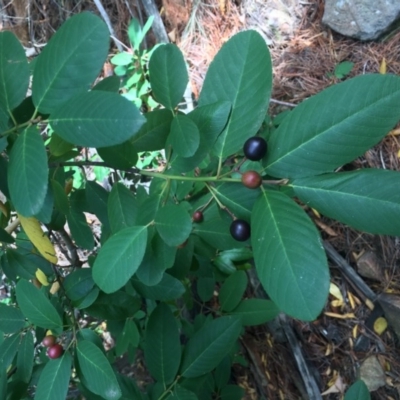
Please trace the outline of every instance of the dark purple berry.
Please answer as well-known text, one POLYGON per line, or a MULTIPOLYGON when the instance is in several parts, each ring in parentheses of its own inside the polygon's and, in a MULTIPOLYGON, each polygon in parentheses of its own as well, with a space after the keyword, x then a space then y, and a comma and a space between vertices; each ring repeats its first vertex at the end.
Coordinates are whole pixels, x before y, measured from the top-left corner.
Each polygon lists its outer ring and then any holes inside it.
POLYGON ((245 143, 243 148, 244 154, 248 159, 254 161, 258 161, 262 159, 266 154, 267 150, 267 142, 263 138, 258 136, 254 136, 254 137, 249 138, 245 143))
POLYGON ((245 241, 249 239, 250 237, 250 227, 249 223, 245 221, 240 219, 236 219, 231 223, 230 228, 230 232, 233 238, 238 241, 245 241))
POLYGON ((197 211, 193 213, 192 217, 193 221, 199 223, 203 221, 203 213, 201 211, 197 211))
POLYGON ((60 358, 64 351, 62 346, 60 344, 56 344, 48 348, 47 354, 49 358, 54 359, 60 358))

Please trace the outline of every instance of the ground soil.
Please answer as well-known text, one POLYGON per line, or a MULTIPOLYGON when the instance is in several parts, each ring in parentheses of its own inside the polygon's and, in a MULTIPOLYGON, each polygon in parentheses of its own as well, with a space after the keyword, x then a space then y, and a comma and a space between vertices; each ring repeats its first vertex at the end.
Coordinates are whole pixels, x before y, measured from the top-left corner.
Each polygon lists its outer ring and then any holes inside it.
MULTIPOLYGON (((311 0, 304 2, 297 0, 162 0, 157 5, 169 37, 182 49, 189 64, 193 96, 198 96, 208 65, 222 44, 236 32, 246 29, 255 29, 262 34, 269 46, 273 60, 274 84, 270 113, 274 115, 297 104, 308 97, 337 82, 339 78, 329 75, 342 60, 355 63, 349 77, 369 72, 400 74, 400 31, 393 32, 381 40, 373 42, 361 42, 343 37, 324 27, 321 22, 324 5, 323 0, 311 0)), ((331 296, 325 310, 315 322, 290 321, 311 373, 315 379, 321 392, 330 391, 324 399, 340 399, 344 390, 358 377, 360 366, 369 356, 375 355, 384 373, 384 385, 372 393, 372 399, 400 399, 400 357, 398 349, 398 339, 391 325, 380 335, 373 330, 374 316, 371 304, 350 284, 332 262, 331 267, 332 281, 341 293, 342 301, 336 296, 331 296)), ((301 374, 298 370, 292 351, 287 341, 273 326, 260 326, 248 330, 242 341, 243 354, 249 362, 249 367, 235 366, 232 379, 246 389, 246 399, 305 399, 301 374)), ((379 271, 379 279, 363 278, 375 294, 385 293, 400 294, 400 275, 399 264, 400 244, 398 238, 365 234, 309 211, 324 237, 352 267, 356 267, 360 256, 369 252, 373 255, 373 267, 379 271)), ((70 15, 86 9, 99 14, 93 2, 66 0, 62 3, 49 0, 15 0, 11 2, 0 0, 0 7, 10 18, 0 20, 0 29, 12 29, 28 49, 40 50, 61 23, 70 15)), ((394 130, 378 145, 344 169, 372 167, 399 170, 399 149, 398 130, 394 130)), ((127 43, 126 30, 132 15, 143 20, 144 12, 135 1, 103 0, 102 4, 109 16, 117 37, 122 43, 127 43)), ((148 41, 149 47, 156 41, 155 36, 149 36, 148 41)), ((130 365, 120 365, 126 370, 130 365)))

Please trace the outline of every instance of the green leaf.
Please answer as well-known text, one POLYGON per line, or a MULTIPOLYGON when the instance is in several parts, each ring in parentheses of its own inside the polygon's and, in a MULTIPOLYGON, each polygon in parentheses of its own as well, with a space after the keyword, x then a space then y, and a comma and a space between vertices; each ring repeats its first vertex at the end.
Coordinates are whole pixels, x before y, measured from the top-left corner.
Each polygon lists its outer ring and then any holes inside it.
POLYGON ((42 328, 58 330, 62 328, 62 320, 56 309, 50 301, 41 290, 37 289, 33 284, 25 280, 20 280, 16 286, 16 296, 18 305, 25 316, 34 324, 42 328))
POLYGON ((153 286, 148 286, 143 283, 136 278, 133 278, 131 281, 133 286, 138 292, 141 296, 152 300, 167 301, 177 299, 183 295, 186 290, 184 285, 177 279, 166 273, 164 273, 160 282, 153 286))
POLYGON ((362 75, 326 89, 320 93, 306 100, 298 106, 286 117, 278 128, 270 134, 269 149, 266 160, 266 172, 272 176, 286 178, 301 178, 328 172, 351 161, 362 154, 380 141, 399 120, 399 115, 395 106, 400 100, 400 78, 394 75, 362 75))
POLYGON ((173 120, 173 114, 170 110, 162 109, 152 111, 145 114, 146 121, 136 135, 131 139, 130 139, 136 150, 140 152, 147 151, 154 151, 166 148, 165 147, 166 141, 170 131, 170 127, 173 120))
POLYGON ((165 399, 169 400, 196 400, 199 398, 193 392, 179 385, 175 385, 175 386, 174 390, 172 394, 165 399))
POLYGON ((67 351, 61 358, 49 361, 45 366, 40 376, 36 389, 35 400, 65 400, 67 395, 70 381, 72 360, 71 356, 67 351))
POLYGON ((146 364, 152 376, 158 381, 162 383, 165 387, 174 380, 179 368, 181 357, 181 353, 180 334, 176 320, 170 308, 165 303, 160 303, 152 312, 150 316, 146 327, 144 352, 146 364))
POLYGON ((100 185, 94 181, 88 181, 85 188, 86 200, 90 211, 97 216, 104 226, 109 226, 108 213, 108 202, 109 192, 107 191, 100 185))
POLYGON ((228 312, 232 311, 240 302, 245 291, 247 287, 248 281, 247 275, 245 271, 236 271, 231 275, 227 278, 221 287, 219 294, 220 305, 222 310, 228 312))
POLYGON ((186 346, 183 354, 182 363, 180 370, 180 375, 187 378, 197 377, 212 371, 230 351, 240 334, 241 328, 240 318, 234 317, 221 317, 212 321, 205 325, 199 330, 195 334, 189 341, 186 346))
POLYGON ((94 241, 93 234, 91 230, 86 221, 84 213, 73 209, 72 208, 67 216, 67 220, 70 231, 73 238, 78 246, 91 251, 94 247, 94 241))
POLYGON ((127 351, 130 344, 134 347, 137 348, 139 344, 140 340, 140 334, 137 327, 135 322, 133 320, 127 319, 123 330, 121 334, 117 338, 117 342, 115 348, 115 353, 117 357, 121 356, 127 351))
POLYGON ((136 271, 142 260, 145 252, 147 239, 147 228, 144 226, 134 226, 119 231, 110 238, 106 242, 100 250, 93 266, 93 278, 97 285, 106 293, 112 293, 123 287, 136 271))
POLYGON ((98 75, 102 68, 107 56, 109 48, 109 32, 105 23, 97 16, 88 12, 84 12, 69 18, 53 36, 35 61, 32 86, 32 95, 35 106, 44 114, 50 114, 69 99, 75 95, 89 89, 91 84, 98 75))
POLYGON ((7 394, 7 375, 6 368, 2 367, 0 369, 0 398, 1 398, 5 399, 7 394))
POLYGON ((257 32, 249 30, 237 34, 225 43, 212 62, 207 72, 199 100, 199 106, 201 106, 219 101, 230 101, 232 105, 232 112, 226 128, 220 135, 213 150, 218 157, 224 158, 239 151, 246 139, 256 134, 264 119, 268 107, 272 84, 272 71, 270 54, 264 39, 257 32))
POLYGON ((80 368, 85 379, 85 383, 89 390, 107 400, 118 400, 122 394, 117 380, 113 370, 106 357, 100 349, 96 345, 91 342, 86 340, 78 341, 77 350, 77 354, 80 368))
POLYGON ((155 225, 158 232, 164 241, 170 246, 177 246, 182 244, 188 238, 192 228, 192 223, 191 218, 186 210, 183 206, 175 205, 167 205, 167 206, 160 208, 157 213, 155 219, 155 225))
POLYGON ((74 148, 74 145, 66 141, 59 136, 57 134, 53 132, 53 133, 50 140, 49 147, 50 153, 55 157, 59 157, 67 153, 74 148))
POLYGON ((14 334, 4 339, 4 340, 0 345, 0 370, 5 369, 7 370, 14 358, 18 350, 21 338, 20 334, 14 334))
POLYGON ((133 226, 135 224, 138 213, 138 204, 132 192, 121 183, 115 183, 113 186, 108 199, 107 210, 108 208, 108 216, 111 229, 114 233, 125 228, 133 226))
POLYGON ((53 179, 49 182, 51 182, 51 186, 54 198, 54 205, 56 209, 65 215, 69 213, 70 208, 69 207, 69 203, 67 195, 64 189, 59 182, 53 179))
POLYGON ((0 242, 7 243, 7 244, 11 244, 15 242, 15 240, 12 235, 11 235, 4 229, 0 227, 0 242))
POLYGON ((243 326, 248 326, 259 325, 270 321, 274 319, 278 314, 279 310, 273 302, 269 300, 259 299, 246 299, 240 302, 240 303, 230 314, 235 315, 241 317, 243 326))
POLYGON ((227 385, 221 390, 220 399, 223 400, 242 400, 245 395, 244 389, 241 387, 237 385, 227 385))
POLYGON ((10 194, 13 204, 17 211, 24 216, 29 217, 34 215, 40 211, 44 202, 47 191, 49 170, 48 169, 46 152, 44 142, 34 126, 25 130, 18 137, 11 150, 8 171, 8 178, 10 194))
POLYGON ((400 173, 396 171, 367 169, 357 171, 327 174, 319 176, 293 180, 292 185, 295 194, 301 201, 314 208, 327 217, 333 218, 360 230, 376 234, 382 234, 400 236, 400 193, 397 189, 400 183, 400 173))
POLYGON ((181 100, 185 91, 188 81, 188 74, 185 62, 182 53, 176 45, 172 44, 167 44, 159 47, 154 51, 150 59, 149 66, 150 80, 151 86, 155 99, 167 108, 173 110, 181 100))
POLYGON ((93 92, 81 93, 71 98, 64 103, 51 114, 49 121, 52 127, 62 139, 74 144, 85 147, 97 147, 95 148, 114 146, 122 143, 134 136, 145 122, 145 118, 141 115, 135 105, 120 95, 115 93, 99 91, 91 91, 93 92))
POLYGON ((30 381, 32 374, 34 359, 34 342, 33 335, 31 331, 27 331, 23 337, 18 351, 17 358, 17 365, 16 363, 17 370, 17 374, 18 380, 22 381, 28 384, 30 381))
POLYGON ((215 281, 214 277, 200 277, 197 282, 197 292, 200 298, 203 302, 206 302, 210 300, 213 296, 214 291, 215 287, 215 281))
POLYGON ((121 82, 119 77, 114 75, 115 76, 109 76, 105 78, 104 78, 95 85, 92 89, 93 90, 105 91, 118 93, 119 92, 120 84, 121 82))
POLYGON ((344 400, 370 400, 371 396, 366 385, 363 380, 359 379, 354 383, 350 386, 345 395, 345 396, 344 400))
POLYGON ((20 277, 26 279, 30 279, 34 278, 36 273, 37 267, 34 262, 21 252, 21 249, 15 250, 11 248, 7 248, 6 253, 7 257, 7 261, 10 267, 13 271, 15 273, 20 277))
POLYGON ((109 147, 103 147, 96 150, 98 154, 110 167, 123 170, 128 169, 135 165, 137 163, 138 159, 137 151, 131 141, 127 139, 127 141, 117 145, 109 147))
POLYGON ((318 231, 302 208, 284 194, 277 191, 268 190, 263 192, 255 204, 253 209, 251 223, 252 236, 251 240, 253 248, 256 269, 261 283, 272 300, 282 311, 296 318, 309 321, 315 319, 324 307, 329 288, 329 271, 325 254, 318 231))
POLYGON ((22 102, 26 95, 29 83, 29 68, 24 49, 14 34, 8 31, 0 32, 0 107, 4 108, 8 113, 22 102))
POLYGON ((25 324, 25 318, 21 311, 13 306, 0 303, 0 331, 1 331, 7 334, 16 332, 23 328, 25 324))
POLYGON ((217 367, 214 374, 216 387, 220 390, 227 385, 231 374, 231 370, 232 364, 230 356, 226 356, 217 367))
POLYGON ((92 273, 91 269, 87 268, 82 268, 74 271, 67 275, 63 283, 63 287, 65 291, 66 296, 73 301, 77 301, 88 295, 91 290, 92 290, 95 283, 92 277, 92 273))
POLYGON ((200 135, 199 130, 194 122, 187 116, 182 114, 178 114, 172 121, 170 134, 168 140, 172 147, 175 152, 179 155, 183 157, 189 157, 193 155, 199 147, 200 139, 200 135))

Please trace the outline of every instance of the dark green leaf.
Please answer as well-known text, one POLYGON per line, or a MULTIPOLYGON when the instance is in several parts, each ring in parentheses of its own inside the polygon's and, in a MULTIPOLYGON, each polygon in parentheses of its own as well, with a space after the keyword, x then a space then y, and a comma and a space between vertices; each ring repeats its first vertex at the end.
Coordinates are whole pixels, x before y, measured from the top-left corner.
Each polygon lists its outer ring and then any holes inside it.
POLYGON ((102 224, 107 226, 109 225, 108 214, 108 206, 107 206, 109 194, 103 187, 94 181, 88 181, 85 188, 86 198, 87 203, 91 212, 97 216, 102 223, 102 224))
POLYGON ((271 135, 269 142, 269 150, 266 161, 268 174, 278 177, 291 178, 301 178, 328 172, 351 161, 362 154, 382 139, 399 120, 399 115, 395 106, 400 100, 400 78, 394 75, 362 75, 331 87, 308 99, 294 109, 271 135))
POLYGON ((221 287, 219 294, 220 305, 222 310, 227 312, 231 311, 239 304, 246 289, 248 282, 247 276, 245 271, 236 271, 231 275, 227 278, 221 287))
POLYGON ((302 208, 287 196, 277 191, 263 191, 263 193, 256 202, 252 212, 251 224, 253 249, 256 268, 261 283, 272 300, 282 311, 296 318, 304 320, 314 320, 324 307, 329 288, 329 271, 325 254, 318 231, 302 208))
POLYGON ((200 376, 209 372, 215 368, 230 351, 239 336, 241 329, 241 325, 240 318, 232 317, 220 317, 203 326, 189 341, 185 348, 183 355, 182 364, 180 370, 181 375, 188 378, 200 376))
POLYGON ((11 150, 8 171, 8 181, 12 183, 9 187, 11 199, 16 210, 24 216, 29 217, 34 215, 40 211, 44 202, 47 191, 49 170, 48 170, 45 144, 34 126, 25 130, 18 137, 11 150))
POLYGON ((7 334, 16 332, 23 328, 25 324, 25 318, 21 311, 13 306, 0 303, 0 331, 1 331, 7 334))
POLYGON ((0 398, 4 399, 6 398, 7 388, 7 375, 6 368, 2 368, 4 367, 0 368, 0 398))
POLYGON ((220 135, 212 151, 219 157, 224 158, 239 151, 246 139, 256 134, 264 119, 268 107, 272 84, 272 72, 270 55, 264 39, 256 31, 246 31, 237 34, 225 43, 214 59, 207 72, 199 100, 199 105, 201 106, 224 100, 232 103, 232 112, 226 128, 220 135))
POLYGON ((396 171, 368 169, 358 171, 327 174, 311 178, 295 179, 292 184, 295 195, 308 205, 316 209, 321 213, 329 217, 333 218, 360 230, 376 234, 382 234, 400 236, 400 193, 397 189, 400 183, 400 173, 396 171))
POLYGON ((239 386, 235 385, 226 385, 221 391, 221 392, 220 396, 221 400, 241 400, 245 396, 245 392, 243 388, 239 386))
POLYGON ((206 302, 210 300, 213 296, 214 291, 215 287, 215 279, 212 277, 200 277, 197 282, 197 292, 200 298, 203 302, 206 302))
POLYGON ((52 127, 60 137, 67 141, 80 146, 89 147, 107 147, 117 145, 124 142, 134 136, 143 124, 145 120, 133 103, 118 94, 114 93, 99 91, 91 91, 93 92, 82 93, 73 97, 53 112, 49 121, 52 127))
POLYGON ((74 145, 66 141, 59 136, 55 133, 53 133, 50 140, 49 146, 50 154, 54 156, 55 157, 59 157, 67 153, 74 148, 74 145))
POLYGON ((52 215, 54 210, 54 196, 53 191, 51 185, 48 185, 46 195, 42 206, 40 210, 35 216, 40 222, 47 224, 51 222, 52 215))
POLYGON ((242 301, 230 314, 235 315, 241 317, 243 326, 248 326, 259 325, 270 321, 274 319, 278 314, 279 310, 273 302, 269 300, 259 299, 247 299, 242 301))
POLYGON ((96 150, 99 155, 110 167, 123 170, 128 169, 135 165, 137 163, 138 159, 137 151, 134 146, 130 139, 126 141, 117 145, 109 147, 103 147, 96 150))
POLYGON ((64 189, 59 182, 53 179, 51 181, 51 185, 53 193, 54 199, 54 205, 57 210, 66 215, 69 213, 69 201, 64 189))
POLYGON ((167 44, 159 47, 154 51, 150 59, 149 65, 149 69, 151 86, 155 99, 169 109, 174 109, 181 100, 185 91, 188 81, 188 74, 185 62, 182 53, 176 45, 172 44, 167 44))
POLYGON ((170 134, 168 138, 169 143, 177 154, 183 157, 189 157, 193 155, 199 147, 200 139, 200 134, 196 124, 187 116, 183 114, 178 114, 172 122, 170 134))
POLYGON ((20 277, 26 279, 30 279, 34 278, 38 266, 34 264, 31 259, 29 259, 26 255, 19 251, 11 248, 6 249, 7 261, 11 269, 20 277))
POLYGON ((40 376, 36 390, 35 400, 65 400, 67 395, 71 374, 72 356, 67 352, 61 358, 49 361, 45 366, 43 371, 40 376))
POLYGON ((193 392, 179 385, 176 385, 173 392, 170 396, 167 397, 167 400, 196 400, 199 398, 193 392))
POLYGON ((28 281, 20 280, 16 286, 16 296, 19 307, 23 313, 33 324, 46 329, 53 329, 58 330, 62 328, 62 320, 56 309, 50 301, 45 295, 45 294, 28 281))
POLYGON ((33 368, 34 356, 34 342, 33 335, 31 331, 27 331, 23 337, 18 351, 16 368, 17 366, 17 375, 18 379, 26 383, 29 383, 31 378, 33 368))
POLYGON ((143 297, 154 300, 165 301, 176 299, 182 296, 186 290, 183 284, 177 279, 166 273, 164 273, 160 282, 153 286, 148 286, 139 281, 136 277, 132 279, 132 283, 134 287, 143 297))
POLYGON ((15 240, 12 235, 11 235, 6 231, 2 228, 0 226, 0 242, 6 243, 10 244, 15 242, 15 240))
POLYGON ((371 396, 366 385, 363 380, 359 379, 349 387, 348 391, 346 392, 344 400, 370 400, 371 396))
POLYGON ((109 48, 109 32, 105 23, 97 16, 88 12, 84 12, 69 18, 53 36, 37 58, 33 74, 32 93, 34 103, 41 113, 50 114, 62 104, 75 95, 89 89, 90 85, 98 75, 106 59, 109 48))
POLYGON ((118 400, 121 396, 121 390, 113 370, 106 357, 100 349, 96 345, 91 342, 86 340, 78 341, 77 350, 77 354, 80 368, 85 379, 88 389, 94 393, 100 395, 107 400, 118 400))
POLYGON ((217 367, 214 374, 216 387, 220 390, 225 387, 228 383, 231 373, 232 362, 229 356, 226 356, 217 367))
POLYGON ((63 283, 63 287, 68 298, 73 301, 77 301, 81 299, 87 295, 92 289, 95 284, 92 277, 92 273, 91 269, 85 268, 81 269, 78 269, 74 271, 67 275, 63 283))
POLYGON ((115 232, 134 225, 138 214, 138 205, 133 193, 122 184, 116 182, 113 186, 109 196, 107 205, 109 222, 112 231, 115 232))
POLYGON ((4 339, 4 340, 0 345, 0 370, 5 369, 7 370, 14 358, 18 350, 19 345, 21 340, 20 334, 14 334, 4 339))
POLYGON ((136 348, 139 344, 140 340, 140 334, 135 322, 131 319, 127 319, 123 330, 121 334, 117 338, 117 343, 115 349, 115 353, 117 357, 122 355, 128 350, 129 344, 136 348))
POLYGON ((176 205, 167 205, 167 206, 160 208, 157 213, 155 219, 155 224, 158 232, 164 241, 170 246, 177 246, 182 244, 188 238, 192 228, 192 223, 191 218, 183 206, 176 205))
POLYGON ((26 95, 29 83, 29 69, 27 60, 24 49, 14 34, 9 31, 0 32, 0 106, 9 112, 23 101, 26 95))
POLYGON ((156 151, 165 148, 166 141, 170 131, 170 127, 173 119, 173 114, 170 110, 162 109, 152 111, 145 114, 146 121, 137 134, 131 139, 130 139, 136 150, 140 152, 147 151, 156 151))
POLYGON ((93 249, 94 245, 94 241, 93 234, 91 230, 86 221, 85 213, 71 209, 67 217, 67 221, 73 238, 78 246, 89 250, 93 249))
POLYGON ((105 78, 100 81, 94 86, 92 90, 96 90, 112 92, 118 93, 120 86, 120 79, 119 77, 114 75, 115 76, 109 76, 105 78))
POLYGON ((97 285, 106 293, 112 293, 124 286, 136 271, 142 260, 145 252, 147 239, 147 228, 144 226, 134 226, 119 231, 108 240, 100 250, 93 267, 93 278, 97 285))
POLYGON ((157 381, 162 382, 165 386, 172 382, 177 374, 181 358, 181 349, 179 329, 175 318, 169 307, 165 303, 160 303, 153 311, 150 316, 146 327, 144 353, 147 366, 151 374, 157 381))

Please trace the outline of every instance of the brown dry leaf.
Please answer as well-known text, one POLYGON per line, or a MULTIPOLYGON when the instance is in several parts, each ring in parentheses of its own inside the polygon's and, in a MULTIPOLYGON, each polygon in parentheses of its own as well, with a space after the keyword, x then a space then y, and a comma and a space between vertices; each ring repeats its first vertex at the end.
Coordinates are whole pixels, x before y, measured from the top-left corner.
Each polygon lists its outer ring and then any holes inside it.
POLYGON ((379 68, 379 73, 382 74, 386 74, 387 70, 387 67, 386 60, 387 59, 383 58, 379 68))
POLYGON ((337 236, 337 233, 330 227, 320 220, 318 219, 314 219, 314 222, 326 233, 331 236, 337 236))
POLYGON ((356 317, 353 313, 339 314, 331 312, 324 312, 325 315, 333 318, 344 319, 355 319, 356 317))
POLYGON ((336 379, 332 386, 330 386, 327 390, 320 394, 322 395, 326 395, 334 393, 344 393, 346 386, 343 381, 342 377, 339 374, 336 378, 336 379))

